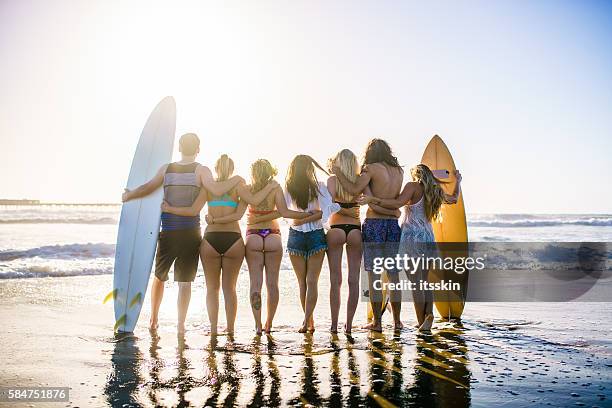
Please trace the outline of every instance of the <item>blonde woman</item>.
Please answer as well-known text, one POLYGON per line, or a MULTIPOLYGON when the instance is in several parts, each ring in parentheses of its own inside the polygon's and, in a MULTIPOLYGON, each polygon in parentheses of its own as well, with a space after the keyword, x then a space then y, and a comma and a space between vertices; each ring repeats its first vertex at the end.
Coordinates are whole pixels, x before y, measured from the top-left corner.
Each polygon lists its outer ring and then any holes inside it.
MULTIPOLYGON (((363 197, 360 201, 364 203, 372 202, 388 208, 398 208, 406 205, 401 231, 400 251, 411 256, 420 256, 424 253, 431 252, 431 246, 435 241, 431 222, 438 218, 440 209, 443 203, 450 204, 456 204, 459 194, 462 177, 459 171, 454 172, 457 180, 455 191, 450 195, 446 194, 440 186, 441 181, 437 179, 426 165, 420 164, 411 169, 412 182, 406 183, 400 195, 395 199, 383 199, 375 197, 363 197)), ((431 291, 417 291, 413 293, 414 306, 420 331, 429 331, 433 323, 433 296, 431 291)), ((412 274, 411 279, 427 281, 428 270, 420 269, 412 274)))
MULTIPOLYGON (((245 249, 238 222, 247 204, 259 205, 269 193, 279 186, 276 182, 272 182, 254 195, 250 191, 243 183, 221 196, 216 196, 202 188, 200 193, 191 207, 173 207, 165 203, 161 206, 164 212, 186 216, 191 216, 199 214, 204 205, 208 204, 207 225, 200 249, 206 284, 206 302, 212 335, 216 335, 218 331, 219 291, 222 287, 224 295, 228 334, 233 334, 237 308, 236 284, 245 253, 245 249), (217 222, 216 218, 226 217, 221 222, 217 222)), ((230 178, 234 170, 234 163, 225 153, 217 161, 215 167, 216 181, 221 182, 230 178)))
MULTIPOLYGON (((343 248, 346 244, 348 271, 348 280, 349 293, 347 302, 346 319, 344 329, 345 333, 350 334, 352 330, 353 319, 359 299, 359 286, 360 268, 362 253, 362 244, 360 214, 360 207, 356 200, 355 195, 348 193, 344 187, 338 181, 336 176, 332 175, 327 179, 327 187, 335 202, 341 206, 341 210, 331 215, 329 220, 331 227, 327 234, 327 255, 330 273, 330 285, 331 333, 337 333, 338 320, 341 301, 342 267, 343 248)), ((344 149, 330 159, 328 165, 330 172, 335 166, 353 184, 359 176, 359 165, 355 154, 348 149, 344 149)))
MULTIPOLYGON (((262 333, 261 309, 262 303, 262 289, 264 278, 264 269, 267 293, 267 316, 263 331, 268 333, 272 330, 273 320, 279 301, 279 273, 282 257, 282 244, 279 225, 277 219, 281 217, 298 219, 308 217, 309 213, 288 210, 281 187, 270 191, 259 205, 249 205, 246 238, 246 257, 250 278, 250 303, 255 322, 255 329, 258 336, 262 333)), ((254 195, 275 181, 273 179, 277 172, 267 159, 259 159, 251 165, 251 175, 252 183, 245 187, 254 195)), ((239 206, 235 213, 222 217, 209 217, 214 224, 223 223, 229 220, 242 217, 247 207, 239 206)))
POLYGON ((315 166, 327 174, 313 158, 307 155, 299 155, 294 158, 289 167, 286 182, 285 200, 289 209, 305 212, 312 212, 313 214, 301 220, 296 220, 290 228, 287 244, 287 250, 298 281, 300 292, 300 299, 304 312, 304 321, 298 332, 311 332, 315 330, 313 315, 318 296, 318 281, 327 245, 326 238, 323 225, 332 213, 340 210, 340 205, 334 203, 325 185, 317 180, 315 172, 315 166))

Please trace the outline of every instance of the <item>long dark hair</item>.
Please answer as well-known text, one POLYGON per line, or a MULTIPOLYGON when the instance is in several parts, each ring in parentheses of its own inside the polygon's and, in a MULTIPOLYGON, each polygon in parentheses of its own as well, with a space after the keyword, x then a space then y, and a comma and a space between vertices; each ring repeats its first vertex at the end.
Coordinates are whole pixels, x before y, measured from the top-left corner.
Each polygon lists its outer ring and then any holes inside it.
POLYGON ((362 172, 366 165, 376 163, 385 163, 392 167, 396 167, 402 170, 400 165, 396 156, 394 156, 391 148, 387 142, 383 139, 373 138, 368 144, 365 151, 362 167, 362 172))
POLYGON ((286 181, 286 190, 299 208, 305 210, 310 202, 317 198, 318 190, 318 181, 315 172, 315 166, 326 174, 328 174, 310 155, 297 155, 290 164, 287 174, 286 181))

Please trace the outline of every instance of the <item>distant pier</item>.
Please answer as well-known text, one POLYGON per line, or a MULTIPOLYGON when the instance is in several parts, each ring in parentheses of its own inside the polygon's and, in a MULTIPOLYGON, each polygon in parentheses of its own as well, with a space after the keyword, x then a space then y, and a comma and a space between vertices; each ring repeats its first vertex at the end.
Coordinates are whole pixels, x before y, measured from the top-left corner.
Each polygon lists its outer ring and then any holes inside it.
POLYGON ((0 206, 117 206, 122 203, 78 203, 56 202, 41 202, 40 200, 24 199, 0 199, 0 206))

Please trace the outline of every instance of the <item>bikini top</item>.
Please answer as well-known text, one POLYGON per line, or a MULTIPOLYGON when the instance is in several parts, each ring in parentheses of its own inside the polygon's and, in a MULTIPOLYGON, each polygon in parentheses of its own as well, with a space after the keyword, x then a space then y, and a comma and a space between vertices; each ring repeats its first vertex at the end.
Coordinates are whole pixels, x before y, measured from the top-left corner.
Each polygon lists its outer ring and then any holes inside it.
POLYGON ((258 206, 249 205, 248 209, 250 214, 257 215, 266 215, 274 212, 276 207, 275 198, 275 194, 271 194, 266 197, 258 206))
POLYGON ((235 208, 238 206, 238 202, 234 201, 230 195, 226 193, 222 196, 213 196, 213 199, 208 202, 208 206, 211 207, 230 207, 235 208))
POLYGON ((353 218, 359 219, 360 215, 360 207, 358 203, 354 202, 345 202, 333 201, 337 204, 342 208, 352 210, 349 214, 345 213, 344 215, 349 216, 353 218))
POLYGON ((340 207, 347 209, 350 208, 359 207, 359 204, 356 202, 345 202, 333 201, 336 203, 340 205, 340 207))

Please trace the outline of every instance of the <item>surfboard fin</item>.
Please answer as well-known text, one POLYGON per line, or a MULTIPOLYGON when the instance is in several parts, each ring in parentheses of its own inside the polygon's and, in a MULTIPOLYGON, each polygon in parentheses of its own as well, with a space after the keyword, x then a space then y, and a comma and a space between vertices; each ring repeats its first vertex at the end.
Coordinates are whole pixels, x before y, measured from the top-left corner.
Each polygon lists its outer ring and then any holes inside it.
POLYGON ((115 299, 117 294, 118 289, 114 289, 106 295, 103 301, 103 304, 107 303, 110 299, 115 299))
POLYGON ((125 324, 127 319, 127 315, 125 314, 124 314, 117 320, 114 326, 114 331, 116 332, 120 326, 125 324))
POLYGON ((129 305, 129 308, 133 307, 136 303, 142 303, 142 292, 138 292, 132 299, 129 305))

